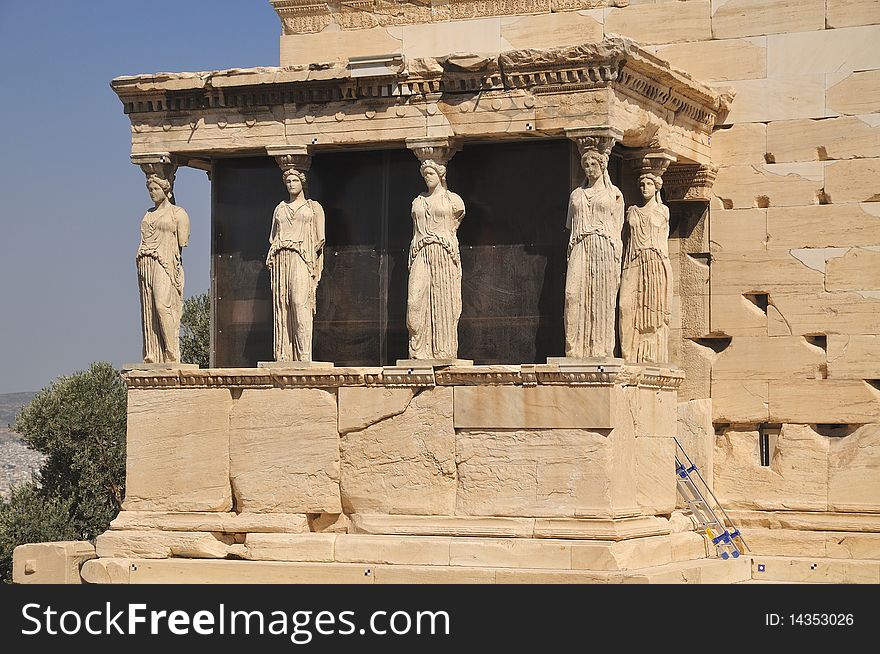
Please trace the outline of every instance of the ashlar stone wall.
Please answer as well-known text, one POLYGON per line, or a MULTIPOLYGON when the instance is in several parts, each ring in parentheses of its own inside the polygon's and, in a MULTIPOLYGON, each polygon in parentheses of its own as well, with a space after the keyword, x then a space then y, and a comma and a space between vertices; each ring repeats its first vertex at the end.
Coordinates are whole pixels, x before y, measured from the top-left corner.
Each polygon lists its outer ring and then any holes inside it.
MULTIPOLYGON (((880 509, 880 459, 876 445, 880 416, 880 186, 880 3, 855 0, 697 0, 650 4, 659 24, 673 23, 683 5, 705 17, 701 27, 652 47, 656 54, 718 89, 732 86, 737 92, 728 118, 712 135, 712 159, 719 168, 704 226, 679 239, 679 307, 708 302, 706 333, 694 332, 694 321, 682 316, 678 359, 690 378, 680 391, 681 400, 710 396, 717 437, 713 460, 716 491, 725 506, 743 510, 877 513, 880 509), (693 276, 706 281, 705 297, 693 276)), ((633 3, 629 8, 607 10, 605 24, 625 34, 639 39, 639 20, 622 20, 647 10, 633 3)))

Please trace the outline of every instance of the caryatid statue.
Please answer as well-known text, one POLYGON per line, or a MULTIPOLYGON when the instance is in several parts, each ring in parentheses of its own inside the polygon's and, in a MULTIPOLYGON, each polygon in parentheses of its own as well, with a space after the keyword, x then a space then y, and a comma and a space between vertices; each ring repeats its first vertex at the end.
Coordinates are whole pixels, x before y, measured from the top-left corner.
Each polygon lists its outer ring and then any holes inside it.
POLYGON ((626 360, 636 362, 668 363, 669 358, 668 349, 670 314, 673 290, 671 265, 668 252, 669 222, 669 208, 662 203, 660 195, 663 174, 674 157, 661 151, 647 153, 638 159, 639 189, 642 199, 641 204, 628 207, 626 214, 627 240, 624 254, 620 296, 620 330, 622 355, 626 360))
POLYGON ((136 258, 140 296, 145 363, 180 363, 179 334, 183 303, 184 277, 181 255, 182 248, 189 243, 190 225, 187 213, 173 202, 173 186, 176 167, 167 153, 133 155, 132 162, 140 165, 146 176, 146 185, 154 206, 146 212, 141 223, 141 236, 136 258))
POLYGON ((620 190, 612 184, 607 170, 610 153, 615 141, 621 134, 608 128, 567 130, 567 135, 578 143, 582 166, 586 175, 585 182, 573 190, 569 199, 566 226, 570 231, 567 253, 567 265, 564 308, 565 356, 573 358, 613 357, 616 341, 616 312, 621 270, 624 201, 620 190))
POLYGON ((407 144, 421 162, 420 171, 426 185, 426 191, 417 196, 412 203, 413 236, 409 250, 408 265, 409 271, 407 313, 407 325, 409 333, 409 354, 412 359, 450 360, 458 357, 458 325, 462 310, 461 287, 462 275, 457 230, 465 215, 465 207, 461 197, 448 189, 446 179, 447 164, 454 152, 453 146, 445 139, 408 139, 407 144))
POLYGON ((279 203, 273 213, 266 264, 269 270, 273 304, 274 346, 275 361, 312 361, 313 320, 316 309, 316 292, 323 270, 323 249, 325 242, 325 217, 323 208, 319 203, 306 197, 306 172, 309 167, 310 159, 305 146, 285 148, 286 153, 278 154, 277 148, 271 149, 283 172, 283 177, 290 199, 279 203))

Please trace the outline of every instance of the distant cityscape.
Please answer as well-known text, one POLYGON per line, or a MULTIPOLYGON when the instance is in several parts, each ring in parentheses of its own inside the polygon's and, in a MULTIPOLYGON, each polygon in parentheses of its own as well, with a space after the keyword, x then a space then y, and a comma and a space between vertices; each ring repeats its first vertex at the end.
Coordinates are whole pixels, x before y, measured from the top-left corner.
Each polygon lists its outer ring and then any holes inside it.
POLYGON ((22 441, 20 437, 10 429, 20 411, 35 397, 36 392, 19 392, 17 393, 0 394, 0 499, 5 499, 9 494, 13 486, 30 481, 32 475, 38 468, 42 460, 42 455, 27 447, 22 441))

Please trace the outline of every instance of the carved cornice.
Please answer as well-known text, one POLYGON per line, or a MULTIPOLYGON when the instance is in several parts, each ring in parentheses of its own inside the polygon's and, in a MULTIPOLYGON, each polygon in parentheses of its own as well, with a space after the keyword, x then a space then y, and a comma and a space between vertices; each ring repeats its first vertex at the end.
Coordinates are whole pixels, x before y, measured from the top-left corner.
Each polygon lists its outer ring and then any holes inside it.
POLYGON ((319 149, 338 146, 395 144, 411 134, 435 134, 457 139, 516 138, 520 135, 561 137, 568 127, 604 124, 624 130, 623 146, 646 147, 654 134, 683 160, 710 163, 709 138, 723 99, 711 89, 674 70, 627 39, 615 36, 602 42, 567 48, 510 51, 495 57, 464 55, 406 61, 377 56, 385 65, 340 62, 285 68, 234 69, 225 71, 149 75, 117 78, 111 83, 131 118, 133 150, 166 149, 183 163, 195 156, 203 157, 235 151, 253 154, 280 143, 311 145, 319 149), (483 120, 498 110, 506 119, 483 120), (353 121, 376 118, 368 128, 353 121))
POLYGON ((293 370, 289 369, 251 368, 232 369, 228 368, 210 369, 145 371, 135 370, 126 372, 122 375, 129 388, 273 388, 301 387, 330 388, 342 386, 364 386, 381 380, 382 368, 338 368, 293 370))
POLYGON ((670 166, 663 177, 663 184, 667 201, 695 201, 708 202, 710 198, 710 193, 718 171, 717 167, 708 165, 692 164, 680 164, 670 166))
POLYGON ((381 380, 376 381, 382 385, 390 387, 432 387, 436 385, 433 366, 428 365, 424 367, 412 367, 392 366, 383 368, 381 380))
POLYGON ((542 364, 453 366, 442 368, 393 366, 356 368, 352 367, 297 369, 267 368, 217 368, 213 369, 129 370, 122 375, 129 388, 146 389, 218 388, 335 388, 346 386, 412 387, 496 385, 519 385, 524 386, 549 385, 586 386, 633 385, 661 389, 677 389, 685 374, 678 368, 634 365, 625 363, 583 363, 573 364, 542 364))
MULTIPOLYGON (((179 387, 212 388, 268 388, 274 385, 269 371, 262 369, 245 369, 227 369, 223 370, 213 369, 179 370, 179 387)), ((127 376, 126 381, 132 386, 127 376)))
POLYGON ((632 374, 632 370, 623 364, 593 364, 586 363, 566 365, 552 364, 535 366, 538 385, 608 386, 623 382, 630 382, 629 378, 632 374))
POLYGON ((296 370, 272 369, 272 378, 274 386, 281 388, 296 387, 313 387, 328 388, 344 386, 362 386, 370 384, 370 378, 376 379, 381 373, 381 368, 332 368, 330 369, 310 369, 296 370))
POLYGON ((521 368, 527 366, 507 365, 494 365, 492 366, 467 366, 440 368, 435 372, 436 384, 442 386, 500 385, 520 385, 525 382, 521 368))
POLYGON ((244 112, 266 111, 280 104, 316 104, 333 102, 386 101, 420 101, 432 94, 470 94, 487 91, 567 94, 607 87, 636 103, 670 112, 672 117, 695 124, 701 132, 708 133, 714 125, 716 115, 725 105, 721 96, 622 37, 610 37, 599 43, 546 50, 522 50, 506 52, 497 57, 451 56, 442 58, 411 60, 403 70, 355 78, 345 62, 289 68, 265 68, 116 78, 111 85, 125 105, 125 113, 152 114, 203 113, 214 109, 244 112))
POLYGON ((683 371, 677 369, 659 368, 647 366, 642 366, 642 371, 640 377, 639 385, 645 387, 659 389, 678 389, 684 380, 685 376, 683 371))
POLYGON ((545 50, 532 49, 518 50, 501 53, 498 58, 499 66, 504 74, 505 86, 530 89, 536 93, 555 93, 596 88, 607 86, 619 79, 620 70, 630 46, 635 47, 633 43, 618 36, 600 42, 545 50))

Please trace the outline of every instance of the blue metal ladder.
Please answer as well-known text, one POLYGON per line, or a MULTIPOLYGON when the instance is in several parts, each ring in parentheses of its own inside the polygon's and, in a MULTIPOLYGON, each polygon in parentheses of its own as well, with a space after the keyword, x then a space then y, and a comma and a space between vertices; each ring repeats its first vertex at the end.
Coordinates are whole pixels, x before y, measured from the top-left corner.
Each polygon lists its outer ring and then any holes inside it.
POLYGON ((722 559, 737 558, 746 551, 750 549, 741 534, 723 508, 695 465, 676 438, 674 439, 678 450, 676 454, 676 476, 679 490, 693 514, 698 524, 716 547, 718 554, 722 559), (700 487, 707 491, 720 515, 714 511, 700 487), (679 457, 680 452, 686 464, 679 457), (738 542, 745 548, 739 548, 738 542))

